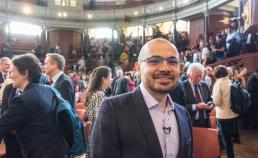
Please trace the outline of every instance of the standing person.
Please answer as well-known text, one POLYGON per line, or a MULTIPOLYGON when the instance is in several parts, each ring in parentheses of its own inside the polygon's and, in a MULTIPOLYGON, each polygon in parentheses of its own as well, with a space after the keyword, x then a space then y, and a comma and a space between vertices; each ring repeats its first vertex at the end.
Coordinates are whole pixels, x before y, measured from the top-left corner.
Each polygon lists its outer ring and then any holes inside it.
POLYGON ((135 80, 133 74, 130 72, 129 72, 124 75, 128 76, 129 82, 129 88, 130 92, 134 91, 135 87, 135 80))
POLYGON ((233 28, 235 27, 229 26, 228 28, 228 32, 226 40, 226 44, 227 50, 228 52, 227 57, 232 57, 240 54, 241 48, 241 44, 242 46, 240 34, 236 29, 233 28))
POLYGON ((227 68, 225 66, 219 65, 214 70, 214 75, 216 79, 216 81, 213 88, 213 94, 212 92, 213 101, 215 106, 217 122, 218 122, 218 127, 222 137, 222 140, 227 152, 227 158, 234 158, 234 154, 232 140, 231 140, 234 135, 235 123, 235 119, 237 119, 238 115, 231 110, 231 98, 230 100, 231 86, 232 82, 229 80, 227 68))
POLYGON ((122 69, 118 69, 116 72, 116 76, 114 77, 112 82, 111 85, 111 95, 115 95, 115 85, 116 81, 122 77, 123 77, 123 70, 122 69))
POLYGON ((88 118, 92 123, 94 123, 101 103, 107 98, 105 94, 105 90, 109 87, 112 80, 111 69, 107 67, 104 66, 100 66, 93 70, 89 83, 89 85, 86 91, 86 102, 88 118))
POLYGON ((211 96, 210 91, 207 84, 201 81, 204 68, 200 63, 191 63, 188 68, 187 70, 187 74, 189 79, 184 82, 185 94, 185 99, 186 107, 188 111, 190 114, 192 122, 194 127, 203 127, 208 128, 209 126, 209 121, 208 112, 211 110, 212 106, 211 96))
POLYGON ((258 124, 257 120, 258 116, 257 117, 258 111, 258 67, 255 72, 249 77, 248 81, 247 88, 250 94, 251 98, 251 104, 250 109, 247 116, 247 120, 245 122, 245 128, 249 128, 249 127, 253 128, 258 129, 258 124))
MULTIPOLYGON (((102 102, 107 98, 105 94, 105 90, 109 87, 112 81, 111 69, 107 67, 103 66, 100 66, 93 70, 89 83, 89 85, 86 91, 86 101, 85 103, 88 120, 92 122, 93 125, 95 121, 98 114, 99 109, 102 102)), ((88 142, 90 142, 91 136, 91 129, 88 134, 88 142)), ((91 152, 91 148, 89 146, 88 151, 89 152, 91 152)))
MULTIPOLYGON (((6 151, 6 157, 9 158, 23 158, 20 146, 17 138, 14 132, 11 132, 8 134, 3 138, 4 140, 6 151)), ((5 89, 3 91, 2 108, 1 111, 1 115, 3 115, 6 111, 7 110, 11 100, 13 100, 11 99, 17 95, 18 95, 18 90, 15 88, 14 88, 12 84, 9 84, 5 86, 3 87, 4 86, 0 87, 5 89)))
POLYGON ((13 65, 11 78, 13 79, 13 87, 19 89, 19 94, 11 99, 8 108, 4 114, 0 118, 0 140, 4 137, 14 131, 19 141, 23 157, 30 158, 67 158, 66 151, 67 150, 63 140, 58 132, 58 128, 55 123, 54 116, 53 102, 55 97, 51 89, 39 83, 41 75, 41 68, 39 60, 34 55, 30 54, 24 54, 14 57, 13 61, 13 65))
POLYGON ((101 105, 97 119, 93 128, 92 150, 91 154, 92 158, 130 158, 134 157, 141 158, 178 158, 192 158, 192 136, 190 118, 185 108, 173 102, 168 94, 170 90, 176 86, 179 78, 179 65, 178 52, 175 46, 165 39, 157 38, 146 43, 142 48, 138 57, 138 61, 135 65, 136 71, 141 73, 141 84, 135 91, 106 99, 101 105))
POLYGON ((218 62, 223 60, 224 58, 226 47, 225 41, 224 41, 222 36, 221 34, 217 34, 216 37, 216 42, 214 46, 213 48, 212 46, 212 51, 215 55, 215 62, 218 62))
POLYGON ((201 63, 205 66, 209 64, 209 60, 210 52, 207 46, 207 42, 206 42, 202 40, 201 40, 199 44, 201 52, 201 57, 202 61, 201 59, 202 62, 201 63))
POLYGON ((51 85, 53 87, 57 89, 63 98, 69 102, 72 107, 75 107, 75 90, 74 85, 70 78, 66 75, 64 74, 65 60, 63 56, 59 54, 53 53, 48 53, 44 62, 44 69, 46 74, 51 78, 53 82, 51 85))
POLYGON ((0 88, 1 86, 1 85, 5 80, 6 79, 10 76, 10 72, 12 68, 12 66, 11 59, 7 57, 4 57, 0 59, 0 88))

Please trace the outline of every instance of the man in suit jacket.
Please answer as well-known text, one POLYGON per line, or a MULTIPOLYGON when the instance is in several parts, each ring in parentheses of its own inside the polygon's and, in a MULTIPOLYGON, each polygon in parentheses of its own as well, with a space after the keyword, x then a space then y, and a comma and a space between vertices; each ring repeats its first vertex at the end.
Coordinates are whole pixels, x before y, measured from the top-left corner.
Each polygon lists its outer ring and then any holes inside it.
POLYGON ((4 57, 0 59, 0 84, 2 84, 6 78, 10 76, 10 72, 12 67, 11 59, 7 57, 4 57))
POLYGON ((123 70, 119 69, 116 71, 116 76, 114 77, 112 82, 111 85, 111 95, 115 95, 115 85, 116 81, 122 77, 123 77, 123 70))
POLYGON ((95 123, 93 129, 92 149, 91 156, 94 158, 164 158, 192 158, 192 136, 190 119, 185 108, 173 102, 168 94, 169 90, 176 86, 179 76, 179 67, 178 52, 174 45, 164 39, 157 38, 145 44, 142 48, 135 67, 137 71, 141 73, 141 85, 133 92, 120 95, 105 100, 101 106, 95 123))
POLYGON ((169 94, 173 101, 183 106, 185 106, 185 101, 184 82, 180 80, 179 80, 177 85, 176 88, 175 88, 171 90, 170 90, 169 94))
POLYGON ((59 158, 65 158, 67 153, 64 142, 58 132, 58 129, 55 123, 54 117, 54 110, 52 105, 54 98, 54 94, 49 87, 47 87, 39 83, 40 78, 41 74, 41 69, 39 60, 34 55, 30 54, 26 54, 15 57, 13 60, 13 67, 12 71, 13 87, 19 89, 19 94, 10 99, 10 104, 6 110, 3 114, 0 119, 0 139, 1 139, 9 134, 14 131, 15 134, 19 141, 20 146, 23 157, 28 158, 48 158, 52 157, 59 158))
POLYGON ((55 53, 48 53, 46 58, 44 62, 44 68, 47 75, 49 75, 53 81, 54 82, 50 85, 56 88, 64 99, 68 101, 71 105, 73 107, 75 107, 75 90, 74 85, 72 81, 68 76, 64 74, 65 60, 63 56, 59 54, 55 53))
POLYGON ((114 90, 114 95, 124 94, 125 93, 130 92, 129 86, 129 82, 130 82, 128 78, 126 77, 128 76, 125 76, 121 77, 115 81, 114 90))
POLYGON ((184 82, 185 95, 186 109, 187 107, 189 114, 190 112, 191 119, 194 127, 209 127, 209 118, 208 113, 211 109, 213 106, 210 91, 207 84, 201 81, 204 68, 200 63, 191 63, 187 71, 187 76, 188 74, 189 79, 184 82))

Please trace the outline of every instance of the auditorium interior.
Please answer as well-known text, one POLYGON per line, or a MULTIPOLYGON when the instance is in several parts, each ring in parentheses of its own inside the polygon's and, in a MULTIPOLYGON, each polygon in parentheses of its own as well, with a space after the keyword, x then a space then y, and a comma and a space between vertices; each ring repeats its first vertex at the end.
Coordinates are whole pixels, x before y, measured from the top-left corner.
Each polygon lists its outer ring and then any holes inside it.
MULTIPOLYGON (((241 41, 230 49, 234 49, 236 53, 231 54, 226 51, 222 59, 207 55, 207 60, 201 57, 200 61, 204 66, 213 68, 219 65, 223 65, 233 68, 234 72, 238 74, 247 87, 248 77, 258 71, 258 0, 0 0, 0 58, 5 57, 11 58, 16 55, 31 53, 37 56, 43 64, 47 53, 58 53, 65 57, 66 62, 65 71, 70 77, 78 82, 82 73, 88 80, 91 73, 96 67, 105 65, 111 68, 113 76, 117 69, 123 69, 123 71, 133 73, 135 64, 141 48, 145 43, 155 38, 164 38, 168 40, 176 46, 179 53, 181 74, 183 73, 185 65, 200 59, 195 59, 193 54, 200 49, 199 41, 206 41, 212 52, 217 35, 226 41, 229 27, 234 29, 241 37, 241 41)), ((217 126, 215 110, 210 113, 210 128, 203 131, 193 130, 193 149, 196 158, 226 158, 227 156, 225 149, 221 148, 221 142, 217 126)), ((254 121, 257 125, 243 128, 242 126, 243 118, 238 122, 240 139, 233 143, 235 156, 237 158, 253 158, 258 157, 258 113, 254 121)), ((78 97, 76 101, 76 111, 79 117, 84 121, 85 127, 85 134, 90 131, 92 127, 92 123, 88 121, 83 95, 78 93, 78 97)), ((0 145, 0 158, 4 158, 7 156, 3 140, 0 145)), ((78 157, 88 157, 87 152, 83 155, 78 157)), ((77 91, 81 91, 79 86, 77 91)))

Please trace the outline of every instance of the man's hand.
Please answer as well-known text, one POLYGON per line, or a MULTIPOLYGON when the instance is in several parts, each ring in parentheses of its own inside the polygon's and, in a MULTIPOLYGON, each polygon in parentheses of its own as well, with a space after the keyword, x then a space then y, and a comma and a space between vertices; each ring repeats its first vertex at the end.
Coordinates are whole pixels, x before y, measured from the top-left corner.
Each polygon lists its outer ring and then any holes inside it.
POLYGON ((205 103, 201 102, 197 104, 196 105, 197 110, 211 110, 211 106, 205 103))

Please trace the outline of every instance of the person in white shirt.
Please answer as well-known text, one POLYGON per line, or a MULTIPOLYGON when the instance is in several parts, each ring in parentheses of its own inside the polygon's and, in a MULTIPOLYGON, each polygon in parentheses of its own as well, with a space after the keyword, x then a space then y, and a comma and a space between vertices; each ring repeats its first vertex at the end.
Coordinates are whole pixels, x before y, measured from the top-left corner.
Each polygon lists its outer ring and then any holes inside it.
POLYGON ((193 63, 201 63, 201 53, 197 48, 193 48, 192 50, 193 54, 193 63))
POLYGON ((201 60, 203 65, 206 66, 208 64, 209 64, 208 58, 210 53, 210 52, 205 41, 201 40, 199 44, 201 51, 201 60))
POLYGON ((218 122, 218 127, 222 137, 222 140, 225 146, 227 153, 227 158, 234 158, 234 154, 232 140, 231 140, 234 135, 235 123, 235 119, 237 119, 238 115, 231 110, 231 98, 230 100, 231 86, 232 82, 230 80, 228 76, 228 72, 226 67, 222 65, 218 65, 214 70, 214 75, 216 79, 214 86, 212 95, 214 104, 215 105, 217 124, 218 122))

